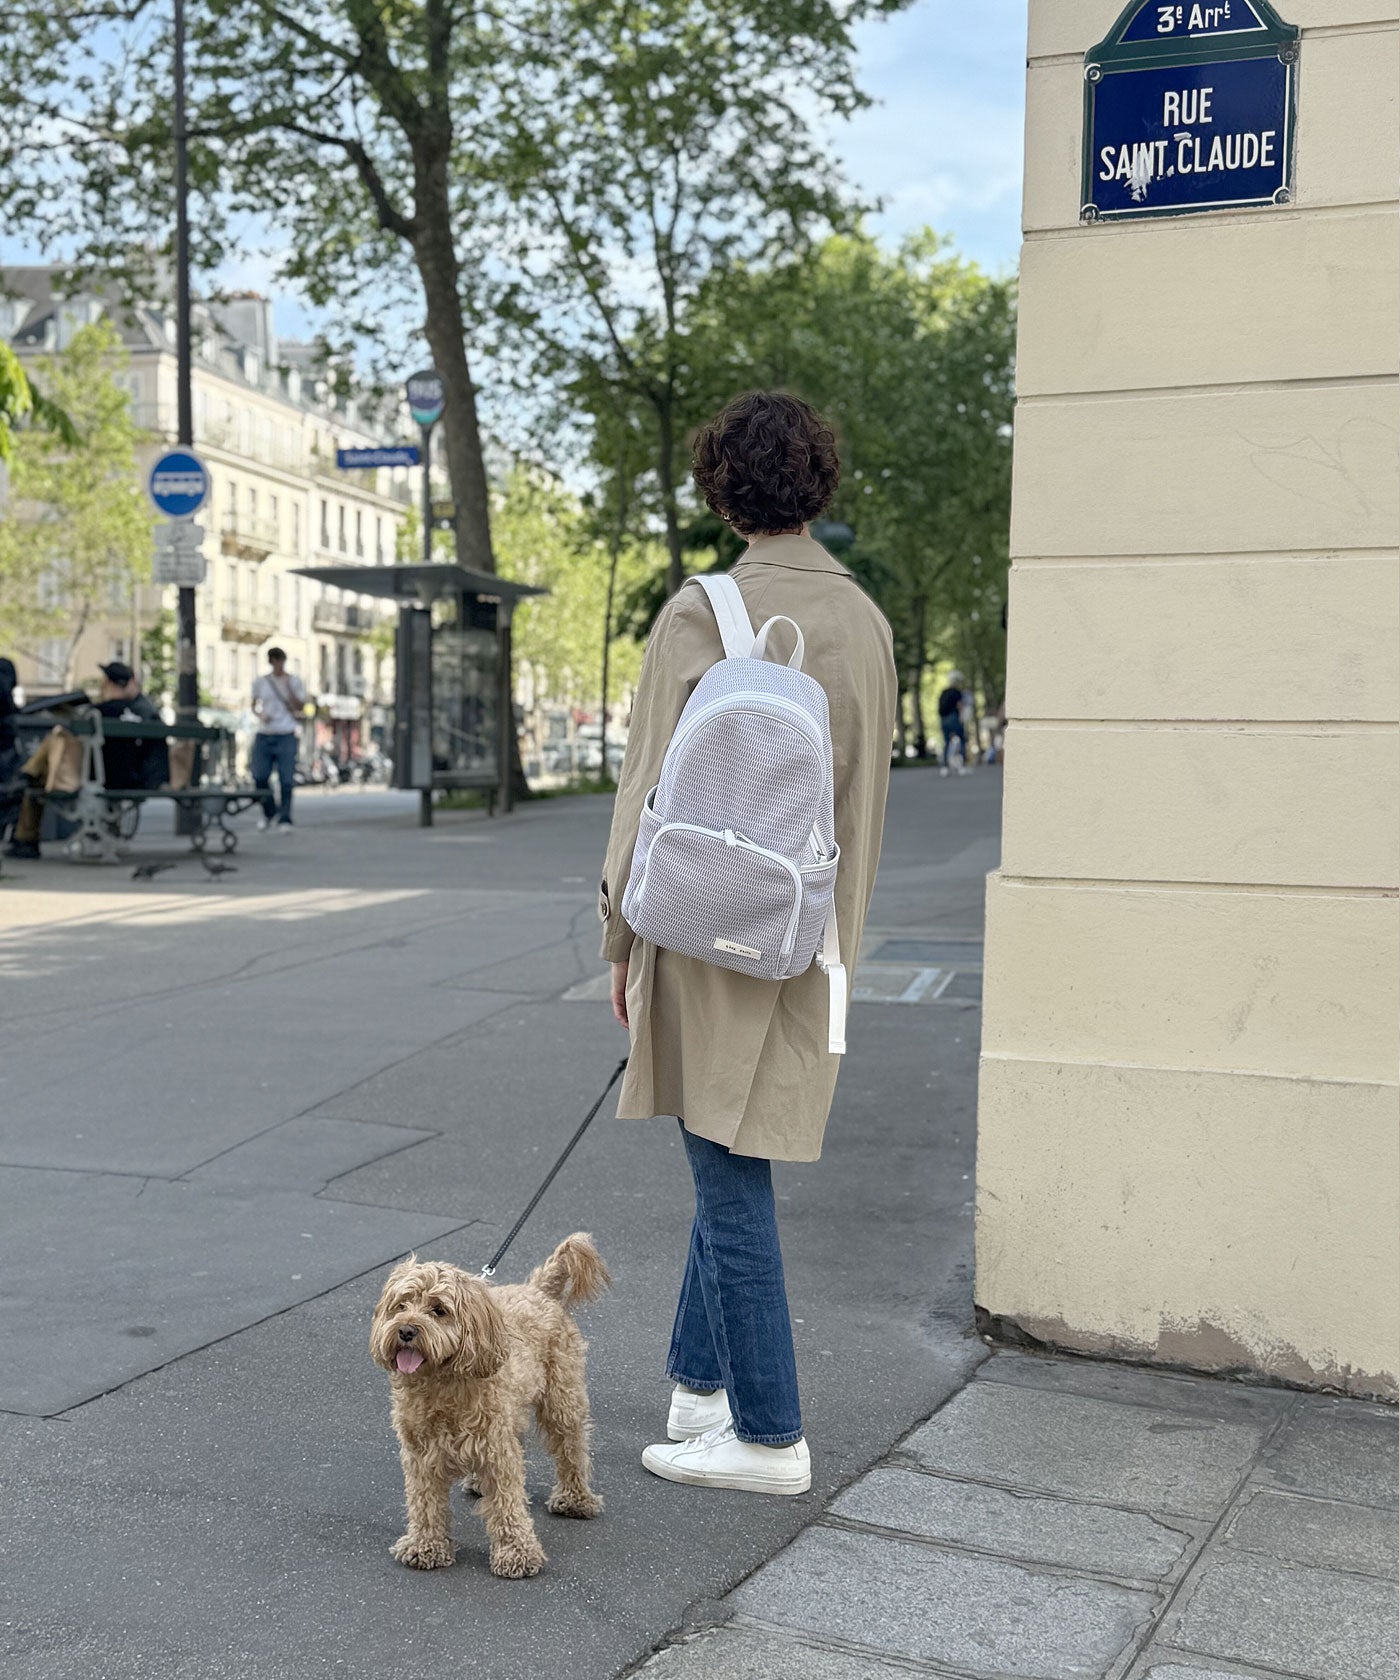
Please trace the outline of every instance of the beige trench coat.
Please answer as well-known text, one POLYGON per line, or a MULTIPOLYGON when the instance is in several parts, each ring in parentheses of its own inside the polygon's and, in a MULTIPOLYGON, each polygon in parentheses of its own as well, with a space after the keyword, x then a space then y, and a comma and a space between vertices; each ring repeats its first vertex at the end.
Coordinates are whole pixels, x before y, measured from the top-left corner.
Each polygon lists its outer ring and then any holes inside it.
MULTIPOLYGON (((750 977, 637 941, 620 913, 642 811, 683 708, 702 675, 723 655, 720 636, 705 594, 691 586, 664 608, 649 640, 632 714, 630 739, 619 785, 600 899, 605 960, 630 960, 627 991, 632 1051, 619 1102, 619 1118, 679 1115, 689 1131, 746 1155, 804 1162, 819 1157, 841 1058, 828 1052, 828 981, 818 967, 782 983, 750 977)), ((852 972, 879 859, 897 691, 890 627, 844 566, 809 537, 794 534, 756 539, 732 570, 756 627, 776 613, 794 618, 806 637, 805 669, 821 683, 829 699, 835 770, 835 827, 841 855, 835 898, 843 960, 852 972)))

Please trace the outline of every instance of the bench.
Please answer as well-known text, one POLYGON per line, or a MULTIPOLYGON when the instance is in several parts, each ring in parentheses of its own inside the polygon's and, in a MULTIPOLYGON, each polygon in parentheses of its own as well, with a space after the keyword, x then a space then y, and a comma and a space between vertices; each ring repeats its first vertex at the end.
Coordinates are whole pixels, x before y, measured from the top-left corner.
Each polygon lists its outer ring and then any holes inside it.
POLYGON ((236 851, 239 837, 225 820, 263 801, 264 793, 250 785, 227 780, 204 780, 206 751, 228 771, 232 764, 233 732, 210 726, 106 718, 94 711, 71 717, 56 718, 83 745, 80 784, 76 790, 31 790, 36 798, 77 826, 66 842, 70 857, 110 863, 119 861, 121 844, 134 836, 143 807, 153 801, 166 800, 186 815, 185 828, 194 851, 204 851, 215 834, 224 853, 236 851), (181 788, 113 788, 106 785, 103 743, 116 740, 189 741, 196 743, 189 785, 181 788))

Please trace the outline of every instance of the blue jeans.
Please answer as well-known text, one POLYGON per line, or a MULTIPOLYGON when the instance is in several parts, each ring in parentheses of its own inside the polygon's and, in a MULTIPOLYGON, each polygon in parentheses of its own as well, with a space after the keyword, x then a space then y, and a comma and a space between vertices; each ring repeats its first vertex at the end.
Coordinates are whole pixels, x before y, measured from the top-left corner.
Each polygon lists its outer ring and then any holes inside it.
POLYGON ((944 717, 940 719, 944 742, 944 765, 950 764, 952 744, 956 739, 959 749, 959 755, 965 764, 967 759, 967 746, 965 730, 960 718, 944 717))
POLYGON ((273 769, 277 771, 281 809, 276 808, 269 793, 262 802, 266 819, 271 822, 276 811, 280 822, 290 824, 297 749, 297 740, 294 733, 278 734, 260 732, 254 735, 251 754, 251 770, 255 786, 266 792, 273 769))
POLYGON ((737 1435, 742 1441, 773 1446, 793 1443, 803 1437, 793 1345, 769 1160, 738 1155, 681 1129, 695 1185, 696 1211, 667 1366, 670 1380, 704 1392, 726 1389, 737 1435))

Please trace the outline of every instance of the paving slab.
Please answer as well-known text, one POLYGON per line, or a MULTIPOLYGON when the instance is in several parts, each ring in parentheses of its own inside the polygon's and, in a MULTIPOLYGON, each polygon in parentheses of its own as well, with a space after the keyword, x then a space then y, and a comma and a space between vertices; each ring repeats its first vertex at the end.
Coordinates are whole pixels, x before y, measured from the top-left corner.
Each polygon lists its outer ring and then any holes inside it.
POLYGON ((1291 1566, 1249 1555, 1220 1551, 1208 1561, 1179 1609, 1169 1615, 1160 1635, 1169 1645, 1315 1680, 1394 1680, 1397 1664, 1396 1594, 1393 1584, 1346 1573, 1291 1566))
POLYGON ((1208 1417, 996 1383, 974 1383, 904 1441, 901 1450, 927 1468, 955 1476, 1011 1485, 1025 1491, 1082 1498, 1170 1515, 1208 1517, 1217 1514, 1232 1496, 1270 1425, 1255 1420, 1222 1422, 1208 1417))
POLYGON ((197 1348, 296 1305, 449 1228, 442 1218, 337 1204, 299 1193, 219 1194, 197 1186, 123 1177, 0 1167, 0 1341, 16 1355, 0 1363, 0 1409, 49 1416, 65 1411, 197 1348))
POLYGON ((179 1176, 226 1149, 310 1108, 385 1065, 459 1033, 510 1004, 503 995, 426 988, 409 1003, 377 989, 362 973, 351 983, 333 963, 288 972, 211 997, 198 990, 144 1002, 126 1011, 105 1031, 66 1031, 50 1053, 6 1054, 9 1065, 0 1088, 0 1159, 13 1165, 179 1176), (375 1030, 346 1033, 346 1022, 362 1017, 372 997, 376 1013, 375 1030))
POLYGON ((292 1119, 219 1155, 185 1176, 185 1181, 213 1187, 319 1190, 341 1175, 433 1137, 432 1131, 382 1124, 343 1121, 312 1115, 292 1119))
POLYGON ((1349 1570, 1394 1580, 1400 1561, 1400 1543, 1395 1514, 1387 1509, 1286 1494, 1265 1489, 1254 1492, 1232 1517, 1222 1539, 1231 1549, 1262 1553, 1283 1561, 1331 1569, 1349 1570))
POLYGON ((1157 1581, 1174 1570, 1197 1537, 1187 1523, 1172 1525, 1149 1514, 1022 1493, 893 1468, 876 1468, 844 1491, 830 1508, 836 1516, 995 1554, 1013 1560, 1044 1563, 1142 1581, 1157 1581))
POLYGON ((1195 1412, 1224 1421, 1241 1417, 1276 1418, 1292 1408, 1297 1397, 1293 1391, 1167 1372, 1158 1372, 1120 1363, 1001 1350, 979 1371, 978 1381, 1044 1389, 1186 1412, 1195 1412))
POLYGON ((709 1630, 657 1652, 638 1672, 653 1680, 901 1680, 908 1680, 908 1666, 886 1662, 872 1653, 858 1653, 801 1643, 794 1638, 740 1622, 709 1630))
POLYGON ((1324 1396, 1305 1396, 1264 1455, 1256 1479, 1284 1489, 1367 1504, 1393 1506, 1397 1503, 1397 1418, 1394 1409, 1324 1396))
POLYGON ((1041 1680, 1080 1680, 1105 1673, 1147 1625, 1158 1601, 1151 1592, 909 1542, 823 1527, 809 1530, 733 1594, 730 1601, 743 1615, 939 1665, 952 1671, 1041 1680))
POLYGON ((1163 1651, 1149 1656, 1130 1670, 1127 1680, 1276 1680, 1272 1674, 1252 1667, 1248 1669, 1234 1666, 1223 1668, 1208 1660, 1203 1661, 1191 1657, 1163 1651))

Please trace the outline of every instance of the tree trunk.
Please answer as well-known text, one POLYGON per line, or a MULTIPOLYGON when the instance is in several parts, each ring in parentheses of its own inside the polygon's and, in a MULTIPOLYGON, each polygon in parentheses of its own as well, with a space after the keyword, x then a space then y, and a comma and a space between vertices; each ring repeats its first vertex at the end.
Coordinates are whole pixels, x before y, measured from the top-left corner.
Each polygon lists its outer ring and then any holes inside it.
POLYGON ((669 557, 668 572, 668 593, 675 595, 686 581, 681 542, 674 465, 674 416, 668 403, 658 403, 659 446, 657 468, 665 525, 666 543, 669 557))
POLYGON ((902 683, 898 692, 896 722, 896 756, 899 763, 903 764, 907 755, 907 730, 905 706, 906 690, 902 683))
POLYGON ((917 597, 913 603, 914 611, 913 633, 914 639, 914 658, 911 666, 909 682, 912 704, 915 749, 917 758, 923 761, 927 756, 927 733, 925 724, 922 687, 927 657, 927 636, 926 632, 927 604, 925 597, 917 597))
POLYGON ((456 559, 461 566, 493 574, 495 565, 491 540, 489 495, 474 387, 470 375, 459 290, 459 265, 451 231, 446 171, 433 170, 420 173, 417 203, 421 230, 412 243, 426 301, 426 335, 444 390, 443 426, 448 473, 456 512, 455 535, 456 559))

